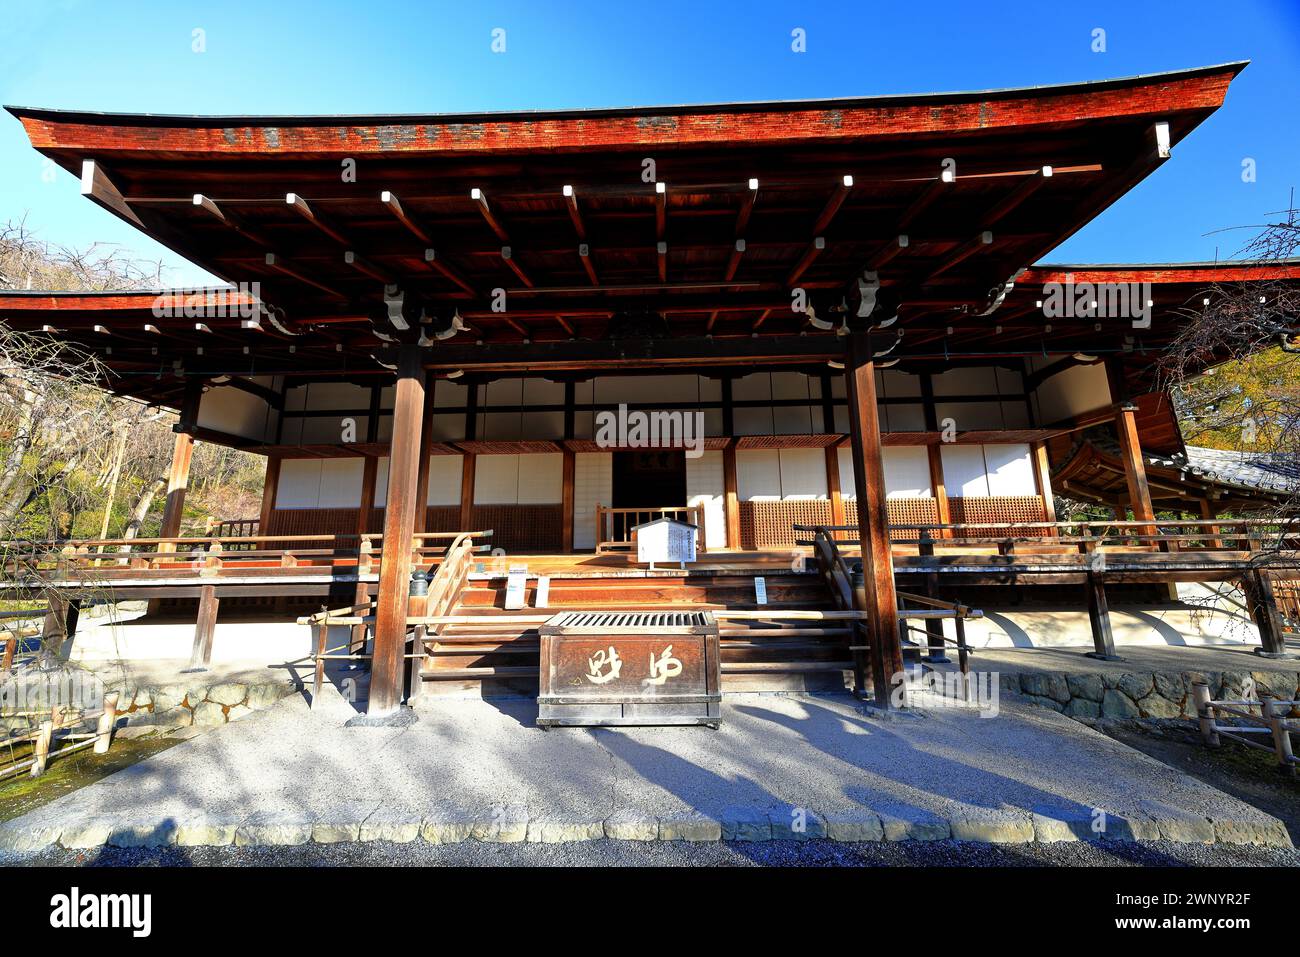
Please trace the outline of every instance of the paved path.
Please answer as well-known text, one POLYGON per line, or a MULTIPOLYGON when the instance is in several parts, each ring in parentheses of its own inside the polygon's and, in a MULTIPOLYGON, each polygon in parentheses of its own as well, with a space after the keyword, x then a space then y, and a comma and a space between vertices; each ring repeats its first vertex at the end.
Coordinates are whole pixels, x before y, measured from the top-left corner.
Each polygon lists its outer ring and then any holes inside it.
POLYGON ((1290 845, 1278 820, 1054 712, 1004 698, 998 717, 981 718, 967 709, 923 706, 915 716, 877 717, 847 696, 736 695, 725 699, 722 729, 666 728, 540 731, 532 701, 448 701, 421 707, 419 723, 403 728, 343 728, 353 707, 331 694, 313 714, 298 695, 246 719, 210 731, 1 826, 0 845, 25 854, 57 842, 68 848, 144 845, 290 844, 422 839, 430 843, 628 839, 753 840, 822 837, 843 841, 951 838, 1014 843, 1097 837, 1108 838, 1290 845))

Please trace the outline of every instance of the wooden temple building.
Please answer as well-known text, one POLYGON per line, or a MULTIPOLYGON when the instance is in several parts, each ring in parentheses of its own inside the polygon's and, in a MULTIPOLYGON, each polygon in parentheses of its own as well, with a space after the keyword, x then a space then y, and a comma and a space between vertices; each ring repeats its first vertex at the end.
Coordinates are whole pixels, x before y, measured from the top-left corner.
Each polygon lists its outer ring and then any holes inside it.
POLYGON ((1210 284, 1300 278, 1300 267, 1251 265, 1049 266, 1037 262, 1158 168, 1222 103, 1242 63, 1111 81, 986 92, 677 107, 425 116, 156 116, 11 108, 37 150, 79 177, 88 198, 231 285, 231 289, 147 292, 0 292, 0 321, 92 351, 105 370, 102 388, 180 413, 163 529, 115 565, 90 560, 96 543, 54 543, 46 553, 70 589, 93 583, 123 597, 198 600, 196 658, 209 656, 219 601, 300 595, 347 609, 332 620, 354 628, 349 654, 372 656, 370 712, 389 714, 422 682, 458 687, 527 678, 536 668, 536 620, 555 608, 711 607, 733 616, 722 635, 723 677, 738 688, 828 672, 883 695, 917 634, 939 656, 967 595, 992 585, 1050 589, 1089 609, 1097 654, 1113 655, 1106 590, 1152 595, 1181 581, 1242 581, 1266 652, 1282 654, 1288 625, 1279 579, 1251 562, 1262 535, 1243 515, 1286 499, 1288 489, 1192 466, 1169 397, 1157 390, 1155 360, 1210 284), (268 461, 260 516, 200 533, 180 527, 189 458, 195 440, 247 449, 268 461), (627 553, 634 524, 666 513, 698 525, 700 554, 692 567, 644 572, 627 553), (1137 317, 1094 309, 1047 315, 1045 290, 1088 284, 1143 289, 1137 317), (1054 505, 1058 495, 1113 507, 1110 523, 1072 524, 1054 505), (504 608, 506 570, 528 567, 524 612, 504 608), (412 586, 413 570, 433 574, 429 595, 412 586), (766 604, 755 597, 754 576, 765 576, 766 604), (664 427, 657 442, 634 418, 664 427))

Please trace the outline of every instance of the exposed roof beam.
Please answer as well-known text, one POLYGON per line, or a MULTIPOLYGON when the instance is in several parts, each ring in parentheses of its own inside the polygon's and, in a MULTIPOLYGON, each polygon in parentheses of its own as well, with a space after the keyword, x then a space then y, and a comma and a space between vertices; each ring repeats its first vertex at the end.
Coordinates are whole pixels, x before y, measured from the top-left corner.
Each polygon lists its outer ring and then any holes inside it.
POLYGON ((510 237, 494 213, 483 190, 476 187, 471 190, 471 199, 476 205, 485 221, 503 244, 510 244, 510 237))
POLYGON ((867 260, 866 267, 867 271, 876 271, 897 256, 910 245, 910 237, 906 234, 899 234, 894 241, 883 246, 867 260))
POLYGON ((318 229, 337 242, 345 246, 353 245, 352 240, 340 229, 327 219, 322 217, 298 194, 290 192, 285 195, 285 203, 318 229))
POLYGON ((578 204, 573 185, 564 185, 562 191, 569 214, 579 240, 587 241, 587 233, 578 204))
POLYGON ((519 279, 523 283, 525 287, 534 288, 535 284, 514 257, 513 250, 508 244, 501 248, 501 256, 503 261, 519 279))
POLYGON ((352 250, 348 250, 343 253, 344 262, 352 268, 385 284, 394 284, 394 280, 389 274, 360 255, 352 250))
POLYGON ((418 239, 427 246, 433 246, 433 240, 428 232, 405 210, 396 194, 387 190, 380 193, 381 202, 398 220, 410 232, 418 239))
POLYGON ((592 260, 591 251, 586 227, 578 204, 574 186, 565 184, 562 190, 563 197, 576 233, 580 241, 578 252, 580 260, 593 286, 599 285, 599 279, 592 260))
POLYGON ((990 209, 982 218, 983 226, 990 228, 1019 206, 1042 186, 1053 174, 1053 167, 1044 165, 1038 173, 1026 177, 1024 181, 990 209))
POLYGON ((142 229, 146 229, 143 223, 125 199, 100 163, 92 159, 87 159, 82 162, 81 182, 80 189, 82 194, 98 204, 142 229))
POLYGON ((578 252, 580 260, 593 286, 600 286, 600 281, 593 262, 589 244, 584 242, 579 245, 578 252))
POLYGON ((431 247, 424 250, 423 261, 430 267, 450 280, 471 296, 478 296, 474 287, 457 269, 438 256, 435 249, 431 247))
POLYGON ((932 280, 942 273, 955 266, 986 246, 991 245, 994 240, 993 233, 988 230, 984 230, 956 248, 936 267, 931 271, 927 281, 932 280))
POLYGON ((272 244, 263 234, 246 226, 240 221, 232 217, 213 200, 205 195, 197 192, 192 198, 192 205, 201 209, 226 226, 249 241, 266 249, 270 248, 272 244))
POLYGON ((853 177, 849 175, 844 175, 840 184, 828 200, 815 222, 812 230, 814 237, 823 235, 836 214, 847 198, 853 186, 853 177))
POLYGON ((743 194, 740 208, 737 217, 734 232, 735 238, 742 238, 748 226, 756 200, 760 180, 756 178, 749 178, 747 191, 743 194))
POLYGON ((900 232, 906 231, 908 227, 946 191, 946 187, 954 181, 955 177, 949 170, 944 170, 939 177, 929 183, 905 210, 898 220, 897 227, 900 232))
POLYGON ((746 250, 746 240, 739 238, 735 242, 734 247, 729 259, 724 278, 728 282, 734 279, 740 263, 741 258, 746 250))
POLYGON ((268 252, 265 256, 265 266, 313 287, 337 298, 346 298, 340 292, 305 273, 298 267, 294 265, 276 253, 268 252))
POLYGON ((825 248, 825 238, 817 235, 811 242, 795 266, 788 275, 785 281, 785 286, 793 286, 800 278, 807 269, 825 248))

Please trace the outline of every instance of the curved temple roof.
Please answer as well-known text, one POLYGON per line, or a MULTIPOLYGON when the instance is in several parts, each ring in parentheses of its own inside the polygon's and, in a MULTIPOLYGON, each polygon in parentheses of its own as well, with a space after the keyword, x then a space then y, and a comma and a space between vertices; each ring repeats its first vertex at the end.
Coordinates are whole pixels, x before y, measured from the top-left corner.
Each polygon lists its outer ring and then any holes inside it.
MULTIPOLYGON (((257 283, 260 299, 276 308, 275 324, 171 314, 144 319, 138 305, 101 300, 0 294, 0 316, 20 327, 41 328, 105 354, 122 390, 175 405, 185 377, 292 369, 386 375, 379 357, 392 341, 416 335, 421 317, 445 332, 455 310, 466 328, 444 340, 429 336, 426 364, 433 368, 542 368, 580 364, 618 339, 637 336, 697 343, 661 351, 772 363, 820 362, 843 351, 825 319, 875 293, 874 320, 900 316, 879 341, 891 357, 937 360, 1122 350, 1120 331, 1102 342, 1091 322, 1058 322, 1047 343, 1040 315, 1012 308, 1041 276, 1035 269, 1008 292, 1006 282, 1079 229, 1167 159, 1172 149, 1219 106, 1243 62, 1147 76, 1026 89, 787 102, 514 113, 363 117, 186 117, 91 113, 10 107, 39 151, 81 177, 84 194, 187 258, 233 284, 257 283), (386 283, 402 287, 406 303, 394 324, 383 300, 386 283), (822 323, 791 307, 795 294, 806 296, 822 323)), ((1158 348, 1166 332, 1154 327, 1142 336, 1143 348, 1158 348)))

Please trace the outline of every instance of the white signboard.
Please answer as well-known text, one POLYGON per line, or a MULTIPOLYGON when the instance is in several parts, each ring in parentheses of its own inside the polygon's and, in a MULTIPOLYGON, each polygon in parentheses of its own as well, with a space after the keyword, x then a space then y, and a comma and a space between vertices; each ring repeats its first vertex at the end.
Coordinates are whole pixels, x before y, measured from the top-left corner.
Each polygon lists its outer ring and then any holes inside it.
POLYGON ((506 610, 517 610, 526 607, 526 593, 527 567, 511 567, 507 580, 507 588, 504 606, 506 610))
POLYGON ((670 562, 683 563, 694 562, 696 558, 697 530, 696 526, 669 518, 661 518, 635 527, 637 546, 637 561, 641 563, 670 562))
POLYGON ((767 590, 765 577, 759 576, 755 576, 754 581, 756 600, 757 605, 767 605, 767 590))
POLYGON ((549 576, 539 576, 537 580, 535 599, 535 607, 540 608, 544 608, 548 606, 549 598, 549 576))

